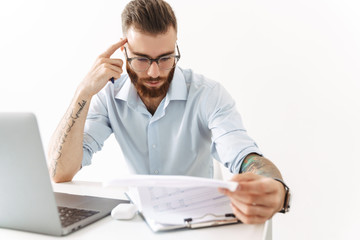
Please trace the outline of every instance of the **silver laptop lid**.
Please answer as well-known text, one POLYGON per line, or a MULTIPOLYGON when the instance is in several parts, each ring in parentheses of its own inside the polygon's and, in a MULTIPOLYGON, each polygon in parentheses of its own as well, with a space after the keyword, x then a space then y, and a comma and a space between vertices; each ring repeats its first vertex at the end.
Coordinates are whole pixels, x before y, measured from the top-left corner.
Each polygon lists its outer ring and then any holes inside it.
POLYGON ((0 216, 0 227, 10 228, 43 233, 53 235, 61 235, 62 231, 55 200, 47 167, 43 149, 36 118, 33 113, 0 113, 0 216))

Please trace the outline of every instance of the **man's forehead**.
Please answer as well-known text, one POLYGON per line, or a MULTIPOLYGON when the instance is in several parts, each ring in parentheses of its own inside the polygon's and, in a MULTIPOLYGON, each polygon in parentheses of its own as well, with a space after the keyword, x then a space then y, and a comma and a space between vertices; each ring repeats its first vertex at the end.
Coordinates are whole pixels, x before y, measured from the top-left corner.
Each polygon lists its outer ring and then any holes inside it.
POLYGON ((130 50, 131 51, 154 57, 161 55, 164 53, 174 51, 177 38, 176 32, 172 26, 166 33, 158 34, 155 35, 153 34, 144 33, 132 27, 130 27, 126 35, 128 41, 127 45, 130 50))

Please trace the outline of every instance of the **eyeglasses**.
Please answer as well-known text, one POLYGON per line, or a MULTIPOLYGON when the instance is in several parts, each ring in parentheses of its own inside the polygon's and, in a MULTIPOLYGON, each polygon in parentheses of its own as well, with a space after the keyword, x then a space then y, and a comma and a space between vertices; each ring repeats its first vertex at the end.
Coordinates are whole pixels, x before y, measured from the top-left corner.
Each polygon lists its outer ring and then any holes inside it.
POLYGON ((180 53, 177 43, 176 45, 178 55, 171 54, 171 55, 162 56, 158 58, 154 59, 142 56, 143 57, 137 57, 129 58, 127 52, 126 47, 124 47, 127 60, 132 69, 137 72, 143 72, 148 70, 154 61, 155 62, 156 62, 160 70, 169 70, 175 67, 180 58, 180 53))

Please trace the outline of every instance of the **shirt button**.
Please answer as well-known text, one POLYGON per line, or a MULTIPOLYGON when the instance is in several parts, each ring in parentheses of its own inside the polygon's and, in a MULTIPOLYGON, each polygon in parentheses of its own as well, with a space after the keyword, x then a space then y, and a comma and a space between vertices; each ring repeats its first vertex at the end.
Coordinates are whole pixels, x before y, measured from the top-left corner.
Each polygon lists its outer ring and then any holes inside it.
POLYGON ((159 172, 160 171, 156 170, 155 169, 154 174, 158 174, 159 172))
POLYGON ((156 146, 154 143, 152 146, 155 150, 156 146))

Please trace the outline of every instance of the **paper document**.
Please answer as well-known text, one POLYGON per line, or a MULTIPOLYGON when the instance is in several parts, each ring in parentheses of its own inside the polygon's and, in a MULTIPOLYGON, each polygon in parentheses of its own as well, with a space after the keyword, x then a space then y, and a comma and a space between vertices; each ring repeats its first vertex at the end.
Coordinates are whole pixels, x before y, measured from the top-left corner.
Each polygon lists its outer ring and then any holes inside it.
MULTIPOLYGON (((123 186, 130 187, 129 196, 134 203, 138 206, 139 210, 150 227, 155 231, 167 230, 172 229, 188 227, 187 225, 190 221, 192 225, 200 223, 214 223, 227 220, 231 218, 233 222, 238 220, 233 216, 229 198, 218 192, 218 187, 225 188, 233 191, 237 188, 237 183, 233 182, 210 179, 196 177, 180 176, 167 176, 135 175, 128 177, 120 178, 103 183, 106 186, 123 186)), ((216 225, 217 224, 211 224, 207 226, 216 225)))
POLYGON ((151 187, 155 186, 160 187, 182 188, 205 187, 217 188, 219 187, 228 189, 234 192, 238 184, 235 182, 219 180, 197 177, 184 176, 168 175, 131 175, 133 176, 124 177, 111 180, 104 182, 103 186, 111 186, 134 187, 151 187))
POLYGON ((229 199, 224 195, 219 193, 216 188, 187 188, 185 189, 177 188, 139 187, 138 192, 140 198, 142 211, 147 219, 155 219, 157 223, 168 224, 177 224, 179 225, 184 223, 184 219, 191 218, 193 219, 192 223, 207 220, 213 220, 219 218, 224 218, 226 213, 232 213, 229 199))

